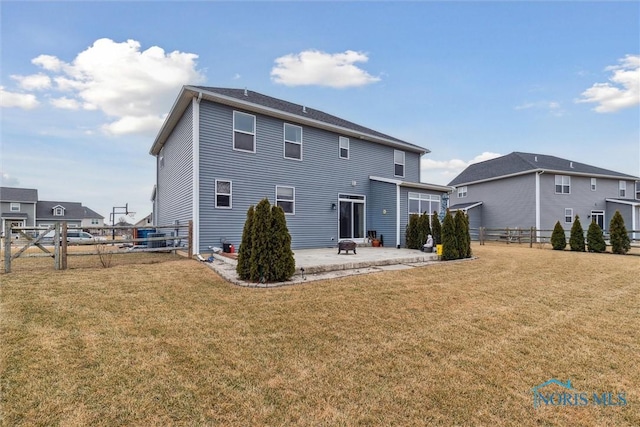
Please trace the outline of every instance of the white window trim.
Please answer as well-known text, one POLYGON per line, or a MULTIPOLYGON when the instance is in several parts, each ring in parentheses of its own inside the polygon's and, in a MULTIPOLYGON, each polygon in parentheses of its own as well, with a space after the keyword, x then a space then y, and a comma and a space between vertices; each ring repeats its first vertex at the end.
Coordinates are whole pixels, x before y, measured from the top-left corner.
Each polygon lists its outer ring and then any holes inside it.
POLYGON ((255 153, 257 148, 256 127, 256 116, 246 113, 239 111, 234 110, 233 113, 233 147, 232 147, 234 151, 238 151, 250 153, 255 153), (245 131, 236 129, 235 124, 236 120, 236 113, 252 117, 253 119, 253 126, 254 132, 249 132, 245 131), (247 150, 239 148, 236 148, 235 138, 236 132, 248 135, 252 135, 253 139, 253 150, 247 150))
POLYGON ((233 191, 233 185, 231 180, 223 179, 215 179, 214 196, 214 203, 216 209, 232 209, 233 191), (229 193, 218 193, 218 182, 229 182, 229 193), (229 195, 229 206, 219 206, 217 196, 220 195, 229 195))
POLYGON ((623 198, 626 197, 626 181, 622 180, 620 180, 619 183, 619 194, 618 196, 623 198))
POLYGON ((421 209, 423 203, 428 203, 429 207, 429 211, 425 211, 428 215, 432 215, 433 212, 432 207, 432 202, 438 203, 440 206, 442 201, 440 196, 431 194, 424 193, 408 192, 408 205, 407 207, 408 215, 422 215, 423 212, 411 212, 410 203, 411 200, 418 200, 421 209))
POLYGON ((468 188, 467 186, 463 186, 458 188, 457 197, 460 198, 467 198, 468 188))
POLYGON ((283 126, 283 157, 290 160, 301 161, 303 160, 303 127, 287 123, 284 123, 283 126), (300 142, 287 140, 286 137, 286 127, 289 126, 301 129, 300 130, 300 138, 301 138, 300 142), (300 146, 300 158, 290 157, 286 156, 286 145, 289 144, 295 144, 300 146))
POLYGON ((557 194, 571 194, 571 177, 568 175, 555 175, 554 190, 556 195, 557 194), (558 185, 562 186, 561 187, 561 191, 559 193, 556 188, 558 185), (569 184, 565 185, 564 180, 565 182, 564 178, 567 178, 569 184), (563 191, 565 186, 569 187, 568 188, 568 192, 563 191), (559 185, 558 183, 558 178, 560 178, 560 183, 559 185))
POLYGON ((402 177, 404 178, 406 174, 406 155, 404 151, 398 150, 394 150, 394 176, 397 177, 402 177), (395 170, 395 166, 398 165, 402 165, 403 173, 402 175, 396 175, 395 170), (402 155, 402 163, 396 162, 396 153, 401 153, 402 155))
POLYGON ((564 220, 565 224, 572 224, 573 222, 574 215, 573 214, 573 208, 565 208, 564 216, 564 220), (570 221, 566 222, 567 217, 571 218, 570 219, 570 221), (567 215, 567 213, 570 213, 570 215, 567 215))
POLYGON ((285 215, 295 215, 296 207, 296 192, 295 187, 291 186, 277 185, 275 187, 275 196, 276 204, 277 206, 279 201, 286 202, 292 202, 293 204, 293 212, 289 213, 285 211, 285 215), (278 189, 281 188, 289 188, 293 190, 293 198, 292 200, 286 199, 279 199, 278 196, 278 189))
POLYGON ((597 179, 595 178, 591 178, 591 183, 590 185, 591 191, 596 191, 597 189, 597 179))
POLYGON ((18 202, 11 202, 10 205, 10 211, 13 212, 20 212, 21 208, 21 204, 18 202))
POLYGON ((164 168, 165 162, 164 151, 165 147, 163 146, 160 151, 159 154, 159 165, 160 169, 164 168))
POLYGON ((53 216, 64 216, 64 208, 62 207, 55 207, 53 210, 53 216))
POLYGON ((340 136, 339 139, 339 158, 348 160, 350 157, 350 142, 349 138, 344 137, 340 136), (346 149, 347 153, 347 157, 342 156, 342 149, 346 149), (341 145, 344 143, 342 142, 346 142, 346 148, 341 145))

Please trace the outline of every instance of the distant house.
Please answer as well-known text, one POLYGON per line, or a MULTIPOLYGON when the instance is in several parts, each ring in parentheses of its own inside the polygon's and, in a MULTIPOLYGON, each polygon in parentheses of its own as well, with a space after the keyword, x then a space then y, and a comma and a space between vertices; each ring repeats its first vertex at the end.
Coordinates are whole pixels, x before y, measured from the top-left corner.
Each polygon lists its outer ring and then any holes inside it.
POLYGON ((39 201, 36 205, 36 225, 41 227, 50 226, 57 222, 65 221, 68 227, 73 228, 80 228, 89 230, 94 227, 104 227, 104 217, 90 209, 77 202, 45 201, 39 201))
POLYGON ((365 243, 370 231, 383 236, 385 246, 399 247, 405 243, 404 232, 410 213, 440 211, 443 197, 451 187, 420 183, 420 157, 429 151, 416 145, 314 109, 247 90, 192 86, 184 86, 149 152, 156 157, 157 178, 153 193, 153 221, 156 226, 184 225, 193 220, 195 251, 206 251, 209 246, 219 246, 224 240, 239 246, 248 208, 265 198, 285 211, 293 248, 331 247, 346 239, 365 243))
POLYGON ((456 189, 451 196, 450 209, 455 210, 459 209, 469 213, 470 227, 505 228, 526 228, 535 227, 540 230, 551 230, 558 220, 567 230, 573 225, 574 217, 578 214, 585 229, 593 219, 606 231, 609 223, 616 210, 620 211, 629 230, 640 230, 640 203, 635 194, 638 177, 548 155, 516 152, 501 157, 471 165, 448 184, 456 189))
POLYGON ((150 214, 140 220, 133 225, 137 228, 142 227, 149 227, 153 226, 152 214, 150 212, 150 214))
POLYGON ((5 222, 9 221, 12 227, 27 227, 36 225, 36 205, 38 197, 38 193, 36 189, 17 188, 9 187, 0 187, 0 208, 2 223, 2 233, 4 236, 5 228, 5 222))

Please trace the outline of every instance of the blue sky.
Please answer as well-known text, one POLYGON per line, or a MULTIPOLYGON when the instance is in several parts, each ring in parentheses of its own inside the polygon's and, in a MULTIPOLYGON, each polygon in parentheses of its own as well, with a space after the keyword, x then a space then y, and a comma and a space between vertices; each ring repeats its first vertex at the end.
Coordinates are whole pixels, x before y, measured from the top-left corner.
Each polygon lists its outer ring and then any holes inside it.
POLYGON ((92 2, 31 2, 1 1, 1 172, 3 185, 38 189, 41 200, 78 201, 109 218, 113 206, 128 204, 138 220, 151 211, 150 197, 154 183, 154 158, 147 154, 163 119, 184 84, 245 88, 325 111, 432 150, 422 160, 422 181, 445 185, 471 162, 519 151, 547 154, 640 176, 640 2, 92 2))

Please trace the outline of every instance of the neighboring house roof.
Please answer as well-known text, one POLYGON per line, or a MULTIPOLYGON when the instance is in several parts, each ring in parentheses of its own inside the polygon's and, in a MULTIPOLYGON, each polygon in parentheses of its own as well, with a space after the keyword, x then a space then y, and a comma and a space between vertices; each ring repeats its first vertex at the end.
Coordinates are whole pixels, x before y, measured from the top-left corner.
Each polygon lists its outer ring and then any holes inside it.
POLYGON ((79 221, 84 218, 85 211, 81 203, 75 202, 45 201, 39 201, 36 205, 36 220, 70 220, 79 221), (64 208, 64 216, 54 216, 53 211, 55 207, 60 207, 64 208))
POLYGON ((397 185, 401 187, 413 188, 414 189, 432 191, 445 192, 449 192, 453 189, 448 186, 439 185, 435 184, 424 183, 420 182, 420 183, 395 179, 373 176, 369 176, 370 180, 389 183, 397 185))
POLYGON ((150 154, 157 155, 184 111, 194 97, 227 105, 311 126, 325 129, 352 137, 364 139, 405 150, 424 154, 431 151, 424 148, 318 110, 265 95, 252 91, 241 89, 195 86, 184 86, 178 98, 174 104, 151 149, 150 154))
POLYGON ((32 203, 36 203, 38 199, 38 194, 36 189, 17 188, 11 187, 0 187, 0 200, 4 202, 13 202, 32 203))
POLYGON ((104 216, 101 215, 91 209, 84 206, 81 207, 84 209, 84 219, 104 219, 104 216))
POLYGON ((468 166, 468 167, 448 184, 452 186, 457 186, 491 180, 541 171, 565 173, 569 175, 578 175, 595 177, 620 178, 636 180, 640 178, 633 176, 553 156, 540 154, 518 152, 514 152, 507 155, 468 166))

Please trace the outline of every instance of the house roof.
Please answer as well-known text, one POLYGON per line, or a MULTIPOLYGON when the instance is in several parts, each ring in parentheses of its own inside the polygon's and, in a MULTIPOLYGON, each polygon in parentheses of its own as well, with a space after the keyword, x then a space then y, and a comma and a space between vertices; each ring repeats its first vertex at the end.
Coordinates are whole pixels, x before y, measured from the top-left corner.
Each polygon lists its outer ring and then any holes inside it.
POLYGON ((449 210, 453 211, 460 210, 466 210, 474 208, 478 206, 480 206, 484 203, 481 201, 477 202, 473 202, 461 203, 453 205, 449 207, 449 210))
POLYGON ((424 148, 374 130, 312 108, 268 96, 257 92, 241 89, 197 86, 184 86, 151 148, 150 154, 157 155, 181 116, 193 98, 207 100, 254 112, 276 117, 301 124, 328 130, 351 137, 363 139, 409 151, 424 154, 431 151, 424 148))
POLYGON ((84 210, 84 219, 104 219, 104 216, 103 216, 89 208, 85 207, 87 206, 81 206, 84 210))
POLYGON ((447 193, 452 191, 451 187, 442 185, 418 182, 405 181, 397 179, 393 179, 375 176, 369 176, 370 180, 389 183, 397 185, 403 187, 421 190, 442 192, 447 193))
POLYGON ((36 220, 47 220, 51 219, 60 220, 68 220, 79 221, 83 219, 85 211, 81 203, 75 202, 45 201, 39 201, 36 205, 36 220), (64 216, 53 216, 53 210, 56 207, 64 207, 64 216))
POLYGON ((38 194, 36 189, 17 188, 11 187, 0 187, 0 199, 4 202, 13 202, 32 203, 36 203, 38 199, 38 194))
POLYGON ((597 167, 553 156, 533 153, 513 152, 507 155, 475 164, 469 166, 448 184, 452 186, 458 186, 508 177, 541 171, 550 172, 558 172, 570 175, 577 175, 595 177, 620 178, 636 180, 640 178, 626 174, 597 167))

